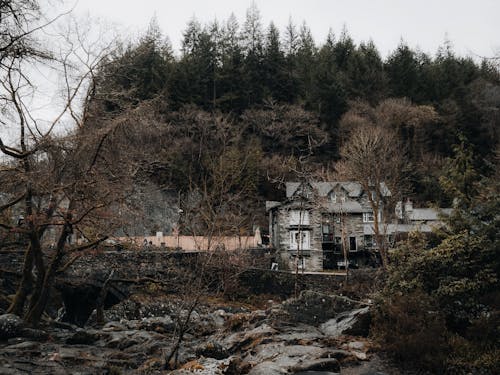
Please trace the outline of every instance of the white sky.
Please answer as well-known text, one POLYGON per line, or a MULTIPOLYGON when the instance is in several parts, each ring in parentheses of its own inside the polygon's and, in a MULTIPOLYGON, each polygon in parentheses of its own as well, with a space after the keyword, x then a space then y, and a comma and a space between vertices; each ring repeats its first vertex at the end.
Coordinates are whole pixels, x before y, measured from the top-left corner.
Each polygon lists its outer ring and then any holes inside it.
MULTIPOLYGON (((330 26, 337 36, 345 23, 349 32, 356 42, 372 39, 384 57, 397 47, 402 37, 411 47, 419 47, 422 51, 434 54, 447 37, 459 55, 491 56, 500 49, 500 0, 297 0, 255 0, 256 4, 261 13, 263 24, 266 28, 272 19, 282 31, 290 16, 298 26, 304 19, 310 27, 317 43, 323 42, 330 26)), ((155 14, 162 31, 171 39, 174 49, 178 50, 186 23, 194 16, 203 23, 215 19, 226 20, 233 11, 241 24, 252 0, 78 0, 75 10, 76 16, 90 15, 121 26, 121 30, 130 37, 135 37, 145 30, 151 19, 155 14)))

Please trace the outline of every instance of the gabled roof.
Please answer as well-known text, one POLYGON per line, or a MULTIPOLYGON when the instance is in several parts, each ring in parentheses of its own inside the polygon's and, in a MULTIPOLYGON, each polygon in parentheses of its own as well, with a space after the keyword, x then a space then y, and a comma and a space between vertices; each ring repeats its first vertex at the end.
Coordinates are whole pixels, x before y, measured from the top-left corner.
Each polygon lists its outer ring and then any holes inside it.
MULTIPOLYGON (((316 182, 306 183, 314 189, 316 194, 320 197, 325 197, 334 189, 339 186, 347 192, 349 197, 360 197, 363 191, 361 184, 357 182, 351 181, 342 182, 340 181, 334 181, 330 182, 316 182)), ((297 191, 301 184, 300 182, 285 182, 286 190, 286 197, 291 198, 297 191)), ((391 194, 385 183, 381 183, 381 191, 384 196, 390 196, 391 194)))

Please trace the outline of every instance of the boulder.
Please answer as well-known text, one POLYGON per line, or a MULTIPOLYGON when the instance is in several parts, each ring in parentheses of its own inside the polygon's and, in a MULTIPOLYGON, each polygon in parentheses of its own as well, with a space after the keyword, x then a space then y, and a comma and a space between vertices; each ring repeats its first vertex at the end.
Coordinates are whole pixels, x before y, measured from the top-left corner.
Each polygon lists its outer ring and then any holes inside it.
POLYGON ((313 371, 321 371, 340 372, 340 366, 338 360, 331 358, 321 358, 314 360, 306 361, 294 366, 290 369, 293 373, 313 371))
POLYGON ((209 358, 212 358, 220 360, 229 357, 229 353, 219 342, 210 341, 198 347, 197 347, 195 351, 197 356, 201 356, 209 358))
POLYGON ((161 317, 157 317, 143 318, 138 327, 138 329, 163 333, 173 331, 175 327, 175 323, 170 316, 165 316, 161 317))
POLYGON ((95 332, 93 332, 86 330, 80 330, 76 332, 71 336, 66 339, 66 343, 72 345, 91 345, 99 339, 99 335, 95 332))
POLYGON ((29 341, 25 341, 16 344, 10 345, 4 348, 5 350, 24 351, 29 351, 38 350, 41 343, 29 341))
POLYGON ((336 337, 343 335, 367 336, 369 332, 370 316, 369 307, 367 306, 362 308, 350 311, 346 311, 337 315, 335 318, 331 319, 320 325, 320 331, 326 335, 332 337, 336 337))
POLYGON ((349 310, 358 309, 366 305, 343 296, 333 295, 329 295, 313 291, 302 291, 298 298, 293 298, 286 301, 279 308, 273 312, 276 318, 288 320, 294 322, 299 322, 309 324, 319 324, 329 320, 341 313, 349 310))
POLYGON ((0 316, 0 340, 5 340, 14 337, 20 336, 24 327, 24 324, 21 318, 16 315, 12 314, 4 314, 0 316))

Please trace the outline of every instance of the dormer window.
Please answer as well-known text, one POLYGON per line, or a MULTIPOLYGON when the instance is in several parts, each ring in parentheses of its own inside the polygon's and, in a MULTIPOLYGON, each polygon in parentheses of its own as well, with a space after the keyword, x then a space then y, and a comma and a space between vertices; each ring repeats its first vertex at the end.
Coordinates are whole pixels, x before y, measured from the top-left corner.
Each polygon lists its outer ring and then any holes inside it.
POLYGON ((363 215, 363 222, 365 223, 369 223, 374 222, 374 216, 373 212, 364 212, 363 215))
POLYGON ((329 193, 329 198, 330 202, 335 203, 337 203, 337 194, 333 191, 329 193))

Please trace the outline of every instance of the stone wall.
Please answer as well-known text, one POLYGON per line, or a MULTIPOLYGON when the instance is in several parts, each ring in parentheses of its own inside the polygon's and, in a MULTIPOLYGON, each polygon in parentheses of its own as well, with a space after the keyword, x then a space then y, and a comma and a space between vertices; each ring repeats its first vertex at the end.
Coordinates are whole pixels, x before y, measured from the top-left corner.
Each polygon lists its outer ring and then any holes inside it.
MULTIPOLYGON (((167 282, 180 271, 189 268, 192 263, 192 258, 204 253, 192 253, 157 251, 88 251, 71 264, 64 273, 58 276, 58 283, 64 286, 77 287, 83 285, 87 285, 100 288, 113 269, 113 279, 136 279, 141 280, 149 278, 167 282)), ((238 270, 241 290, 245 290, 253 294, 268 294, 287 297, 293 294, 295 290, 296 275, 292 273, 259 268, 248 268, 244 270, 238 270)), ((351 271, 347 284, 343 275, 321 274, 298 274, 298 282, 299 290, 313 290, 325 292, 338 292, 344 290, 350 285, 365 285, 365 289, 373 287, 374 269, 351 271)), ((24 252, 0 252, 0 261, 8 271, 21 272, 24 252)), ((122 284, 114 282, 113 287, 115 296, 126 295, 129 284, 122 284)), ((223 264, 220 270, 214 268, 212 277, 218 278, 218 272, 227 272, 223 264)), ((1 274, 0 279, 14 278, 5 274, 1 274)), ((254 258, 263 256, 255 253, 254 258)), ((70 261, 69 257, 64 261, 70 261)))
MULTIPOLYGON (((304 290, 312 290, 325 293, 343 294, 355 298, 363 298, 376 289, 377 273, 377 269, 365 269, 361 270, 351 270, 347 282, 344 275, 322 274, 303 274, 299 273, 297 276, 299 291, 304 290)), ((296 274, 282 271, 274 271, 258 269, 248 269, 240 275, 240 279, 242 286, 247 287, 253 294, 264 294, 277 295, 283 298, 291 297, 295 291, 295 286, 296 274)))
POLYGON ((249 249, 258 247, 262 242, 260 235, 260 231, 256 231, 255 236, 214 236, 210 237, 200 236, 187 236, 163 235, 159 233, 155 236, 119 237, 115 239, 120 242, 125 243, 129 241, 138 247, 144 247, 144 241, 149 244, 150 243, 154 246, 160 248, 178 248, 187 251, 203 251, 219 249, 224 250, 233 251, 241 249, 249 249))

